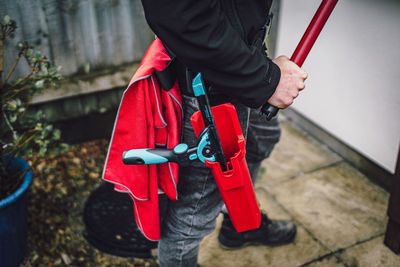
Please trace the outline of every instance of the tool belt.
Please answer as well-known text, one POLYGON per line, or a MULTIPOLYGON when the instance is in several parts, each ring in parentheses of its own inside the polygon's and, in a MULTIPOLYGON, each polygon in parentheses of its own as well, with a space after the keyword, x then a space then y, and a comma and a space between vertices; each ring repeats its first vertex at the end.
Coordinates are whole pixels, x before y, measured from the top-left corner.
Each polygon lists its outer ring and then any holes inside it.
MULTIPOLYGON (((170 149, 146 148, 126 150, 123 154, 123 162, 128 165, 146 165, 163 164, 167 162, 172 162, 182 166, 189 166, 196 160, 203 162, 212 172, 235 229, 240 232, 258 228, 261 221, 261 214, 256 197, 245 157, 245 142, 235 108, 231 103, 227 103, 211 107, 208 97, 208 93, 200 74, 194 73, 186 68, 185 73, 186 86, 181 92, 196 98, 199 104, 200 110, 191 116, 191 123, 198 139, 196 145, 192 147, 182 143, 170 149)), ((154 72, 158 82, 164 90, 168 91, 171 86, 176 83, 176 78, 182 70, 177 59, 173 58, 163 70, 154 72)))

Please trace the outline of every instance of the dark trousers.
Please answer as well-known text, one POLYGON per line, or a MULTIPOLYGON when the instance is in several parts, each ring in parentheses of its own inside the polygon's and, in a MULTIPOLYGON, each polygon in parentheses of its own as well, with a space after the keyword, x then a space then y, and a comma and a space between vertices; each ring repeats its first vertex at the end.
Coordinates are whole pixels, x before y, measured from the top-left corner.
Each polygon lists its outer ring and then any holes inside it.
MULTIPOLYGON (((214 231, 216 224, 216 219, 221 211, 223 204, 222 198, 209 168, 205 167, 203 163, 197 162, 191 166, 184 168, 180 168, 178 187, 178 201, 169 203, 161 228, 161 238, 159 242, 159 247, 158 254, 161 267, 169 266, 174 267, 184 266, 186 267, 197 266, 197 260, 199 245, 203 237, 214 231)), ((268 122, 260 116, 258 110, 253 110, 240 104, 235 104, 236 109, 243 133, 247 138, 246 151, 246 157, 253 182, 257 175, 262 160, 269 156, 274 146, 278 142, 280 135, 280 128, 277 118, 268 122)), ((183 142, 191 146, 195 145, 196 141, 196 137, 190 122, 190 117, 198 108, 197 100, 193 97, 183 96, 183 103, 184 115, 182 132, 183 142)))

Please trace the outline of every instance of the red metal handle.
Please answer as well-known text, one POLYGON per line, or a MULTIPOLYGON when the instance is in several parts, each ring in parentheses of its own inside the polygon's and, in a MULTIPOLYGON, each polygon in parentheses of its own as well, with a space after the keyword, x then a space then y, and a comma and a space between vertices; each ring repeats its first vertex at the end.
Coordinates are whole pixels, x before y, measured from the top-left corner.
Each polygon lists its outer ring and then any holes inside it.
POLYGON ((291 60, 301 67, 306 58, 315 42, 326 22, 333 10, 338 0, 323 0, 315 14, 307 29, 295 50, 291 58, 291 60))
MULTIPOLYGON (((307 29, 292 55, 291 60, 295 63, 300 67, 301 67, 320 33, 326 22, 333 10, 338 0, 323 0, 311 21, 307 29)), ((266 115, 266 119, 269 120, 273 118, 278 113, 279 109, 267 103, 262 106, 261 111, 263 113, 266 115)))

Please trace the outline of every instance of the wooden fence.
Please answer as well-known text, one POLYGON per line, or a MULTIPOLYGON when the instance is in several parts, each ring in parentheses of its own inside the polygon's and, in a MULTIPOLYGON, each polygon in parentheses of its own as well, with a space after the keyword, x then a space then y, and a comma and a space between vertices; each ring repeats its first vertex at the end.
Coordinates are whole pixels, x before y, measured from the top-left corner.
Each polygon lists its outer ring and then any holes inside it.
MULTIPOLYGON (((57 65, 62 67, 61 74, 68 75, 106 68, 110 68, 124 64, 139 61, 153 38, 145 20, 140 0, 0 0, 0 13, 1 19, 7 14, 17 22, 18 28, 13 39, 8 41, 5 56, 5 65, 10 66, 15 58, 17 42, 25 40, 35 46, 36 50, 46 55, 57 65)), ((16 78, 27 71, 28 66, 21 65, 15 74, 16 78)))

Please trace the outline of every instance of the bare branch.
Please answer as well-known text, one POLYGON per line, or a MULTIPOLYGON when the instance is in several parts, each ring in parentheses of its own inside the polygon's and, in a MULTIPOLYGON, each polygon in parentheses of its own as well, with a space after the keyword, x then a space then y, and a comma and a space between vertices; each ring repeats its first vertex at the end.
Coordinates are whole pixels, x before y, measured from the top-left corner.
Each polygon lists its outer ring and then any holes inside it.
POLYGON ((8 73, 6 78, 4 82, 4 86, 6 86, 7 82, 9 79, 11 75, 14 71, 21 57, 21 55, 18 55, 18 56, 15 61, 12 67, 8 73))

